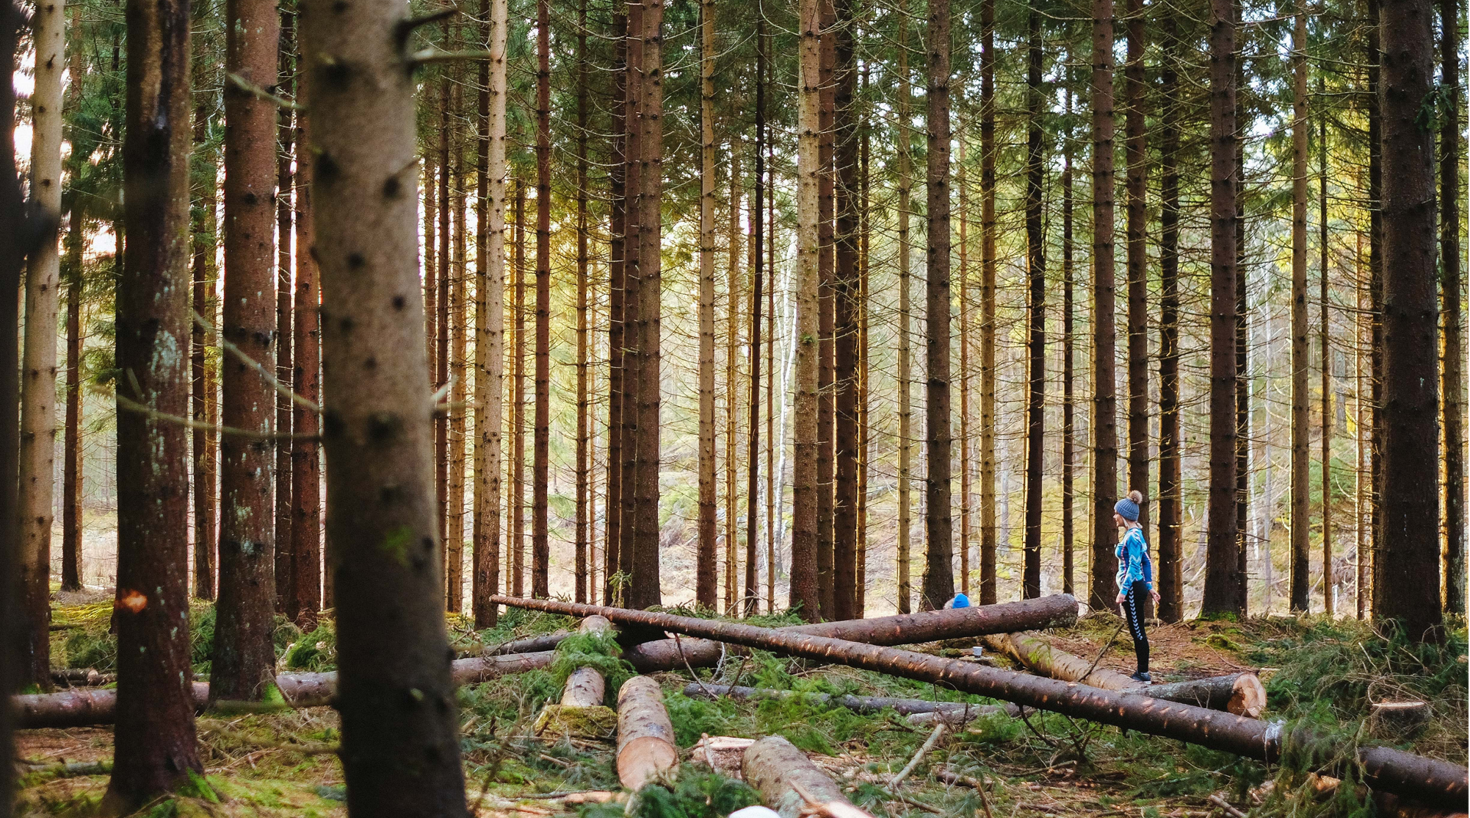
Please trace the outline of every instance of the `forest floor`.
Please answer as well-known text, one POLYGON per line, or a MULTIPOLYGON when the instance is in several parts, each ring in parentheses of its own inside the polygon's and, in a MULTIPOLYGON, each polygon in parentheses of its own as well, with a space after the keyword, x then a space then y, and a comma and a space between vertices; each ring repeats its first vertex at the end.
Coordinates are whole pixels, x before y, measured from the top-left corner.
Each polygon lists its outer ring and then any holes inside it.
MULTIPOLYGON (((1163 818, 1225 817, 1224 802, 1253 816, 1370 816, 1371 805, 1350 785, 1323 792, 1319 782, 1290 762, 1272 767, 1178 742, 1033 711, 1025 720, 992 715, 946 736, 898 788, 888 784, 930 734, 893 713, 861 714, 800 699, 743 702, 685 697, 689 673, 660 674, 670 716, 685 754, 703 736, 785 735, 837 780, 856 803, 876 816, 963 815, 1005 818, 1022 815, 1163 818), (985 791, 939 781, 941 768, 985 785, 985 791)), ((1271 618, 1156 626, 1150 631, 1156 683, 1257 669, 1269 693, 1268 718, 1309 721, 1332 737, 1333 752, 1346 753, 1359 742, 1385 743, 1462 764, 1467 762, 1466 629, 1458 624, 1445 646, 1413 647, 1351 620, 1271 618), (1425 700, 1432 715, 1411 735, 1377 725, 1369 715, 1373 701, 1425 700)), ((622 815, 624 802, 591 803, 567 793, 618 792, 612 740, 537 737, 531 726, 543 703, 557 699, 567 662, 461 689, 461 731, 468 799, 476 815, 527 818, 622 815)), ((201 714, 198 723, 207 783, 203 797, 175 797, 154 804, 147 815, 328 816, 345 814, 343 777, 334 751, 339 738, 337 715, 329 707, 254 715, 201 714)), ((38 766, 82 762, 111 763, 112 735, 107 727, 21 731, 17 756, 38 770, 23 777, 21 815, 88 815, 108 784, 106 774, 81 775, 38 766)), ((895 677, 756 654, 700 673, 701 679, 800 691, 895 696, 981 703, 986 700, 895 677)), ((743 784, 697 769, 688 757, 671 791, 644 789, 635 814, 660 818, 718 816, 756 800, 743 784)), ((54 656, 59 665, 109 670, 115 651, 106 633, 108 604, 83 599, 58 607, 54 656)), ((1095 614, 1047 636, 1064 649, 1089 658, 1105 651, 1100 664, 1131 672, 1132 648, 1112 614, 1095 614)), ((494 632, 476 633, 455 619, 450 631, 460 651, 566 627, 567 618, 510 612, 494 632)), ((332 669, 335 643, 329 626, 305 635, 284 624, 278 634, 282 669, 332 669)), ((206 672, 214 612, 203 605, 194 611, 195 671, 206 672)), ((954 657, 970 654, 969 642, 922 647, 954 657)), ((609 699, 630 669, 613 667, 609 699)))

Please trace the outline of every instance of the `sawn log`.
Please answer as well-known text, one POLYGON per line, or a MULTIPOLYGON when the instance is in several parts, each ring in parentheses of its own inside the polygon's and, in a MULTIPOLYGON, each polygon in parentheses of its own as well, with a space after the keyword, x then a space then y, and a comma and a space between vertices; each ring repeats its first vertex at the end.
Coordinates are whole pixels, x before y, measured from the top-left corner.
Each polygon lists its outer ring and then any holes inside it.
MULTIPOLYGON (((495 596, 495 603, 578 616, 600 614, 619 624, 655 628, 920 680, 1019 704, 1183 741, 1271 763, 1278 761, 1287 745, 1316 738, 1308 727, 1293 728, 1134 693, 1121 693, 903 650, 812 635, 651 612, 495 596)), ((1460 808, 1470 796, 1470 772, 1465 767, 1384 747, 1360 747, 1355 756, 1367 785, 1433 805, 1460 808)))
POLYGON ((745 750, 742 766, 744 780, 760 793, 765 804, 785 818, 794 818, 809 813, 846 818, 871 817, 851 803, 836 784, 801 751, 782 736, 768 736, 753 743, 745 750))
POLYGON ((650 778, 678 767, 679 754, 672 725, 664 705, 661 688, 655 679, 645 676, 634 676, 623 684, 618 694, 618 720, 616 764, 620 780, 627 789, 637 792, 650 778))

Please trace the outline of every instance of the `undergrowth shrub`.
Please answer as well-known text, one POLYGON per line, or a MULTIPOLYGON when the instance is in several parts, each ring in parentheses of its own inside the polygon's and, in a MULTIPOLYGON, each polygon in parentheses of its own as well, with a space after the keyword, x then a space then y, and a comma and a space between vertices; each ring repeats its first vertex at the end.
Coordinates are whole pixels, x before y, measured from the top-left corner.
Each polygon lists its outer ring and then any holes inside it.
POLYGON ((733 811, 761 803, 758 794, 746 784, 693 765, 684 765, 672 782, 650 782, 638 791, 627 806, 614 803, 588 805, 579 810, 581 818, 723 818, 733 811))
POLYGON ((297 671, 320 672, 334 670, 337 656, 335 630, 332 620, 322 619, 314 630, 300 637, 286 653, 284 659, 285 666, 289 669, 297 671))

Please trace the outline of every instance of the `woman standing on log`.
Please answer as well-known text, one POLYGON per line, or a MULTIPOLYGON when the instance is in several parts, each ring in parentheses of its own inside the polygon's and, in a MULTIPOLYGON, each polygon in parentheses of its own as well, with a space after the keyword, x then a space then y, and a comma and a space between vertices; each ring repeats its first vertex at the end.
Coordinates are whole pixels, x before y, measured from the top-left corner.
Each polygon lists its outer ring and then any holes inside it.
POLYGON ((1161 596, 1152 587, 1152 567, 1142 527, 1138 521, 1143 496, 1139 491, 1133 490, 1124 498, 1118 500, 1114 507, 1114 520, 1117 525, 1125 529, 1125 535, 1114 550, 1119 562, 1116 580, 1119 591, 1116 601, 1121 607, 1134 643, 1138 669, 1131 678, 1146 685, 1151 683, 1149 672, 1149 646, 1143 620, 1142 597, 1149 594, 1156 604, 1161 596))

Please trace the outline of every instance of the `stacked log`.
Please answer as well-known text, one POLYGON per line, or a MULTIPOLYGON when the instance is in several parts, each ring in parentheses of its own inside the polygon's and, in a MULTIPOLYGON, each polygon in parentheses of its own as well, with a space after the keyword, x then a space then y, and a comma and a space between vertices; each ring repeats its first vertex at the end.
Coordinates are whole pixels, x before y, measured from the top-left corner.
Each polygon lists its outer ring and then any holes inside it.
POLYGON ((679 754, 672 725, 664 705, 661 687, 652 677, 634 676, 623 684, 619 692, 616 764, 620 780, 626 788, 635 792, 655 776, 671 772, 678 767, 679 754))
MULTIPOLYGON (((1287 730, 1281 725, 1131 693, 1122 693, 908 651, 817 636, 645 611, 618 609, 543 600, 495 597, 493 603, 579 616, 602 614, 620 625, 650 627, 805 658, 891 674, 942 685, 962 691, 1192 743, 1271 763, 1279 760, 1288 742, 1313 740, 1308 727, 1287 730)), ((1383 747, 1361 747, 1355 752, 1363 781, 1371 786, 1432 805, 1462 808, 1470 796, 1470 772, 1464 767, 1383 747)))

